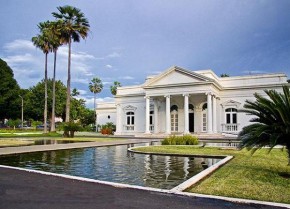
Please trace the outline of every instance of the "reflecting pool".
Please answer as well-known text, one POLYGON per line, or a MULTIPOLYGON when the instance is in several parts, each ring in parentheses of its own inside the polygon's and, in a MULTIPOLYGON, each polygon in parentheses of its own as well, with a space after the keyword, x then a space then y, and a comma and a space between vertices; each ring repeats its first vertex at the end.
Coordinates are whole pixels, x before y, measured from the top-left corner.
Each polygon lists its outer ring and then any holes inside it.
MULTIPOLYGON (((171 189, 208 167, 218 162, 221 159, 215 158, 185 157, 138 154, 127 151, 128 145, 121 145, 117 146, 96 147, 80 149, 62 150, 30 153, 8 156, 0 156, 0 164, 31 169, 36 170, 40 170, 54 173, 63 174, 119 183, 164 189, 171 189)), ((145 144, 136 144, 133 146, 140 146, 145 144)))

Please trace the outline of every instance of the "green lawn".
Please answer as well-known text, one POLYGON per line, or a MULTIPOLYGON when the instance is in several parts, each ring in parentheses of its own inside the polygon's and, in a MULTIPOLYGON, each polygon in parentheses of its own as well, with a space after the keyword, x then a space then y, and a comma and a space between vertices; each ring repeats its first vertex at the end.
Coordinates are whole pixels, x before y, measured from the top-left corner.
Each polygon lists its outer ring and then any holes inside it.
POLYGON ((287 150, 273 149, 269 154, 268 149, 259 150, 252 155, 251 156, 251 151, 243 150, 222 150, 217 148, 184 146, 153 146, 155 147, 133 148, 139 151, 155 153, 185 154, 208 155, 231 155, 235 158, 202 181, 188 189, 187 192, 207 194, 240 198, 251 199, 266 201, 286 203, 290 204, 290 166, 287 166, 287 150))
POLYGON ((22 146, 34 144, 34 142, 32 141, 19 140, 15 139, 0 139, 0 147, 6 147, 10 146, 8 147, 15 146, 22 146))
POLYGON ((73 138, 64 138, 61 133, 50 133, 44 134, 41 132, 24 133, 18 132, 14 132, 16 133, 0 133, 0 147, 22 146, 27 145, 33 145, 35 140, 51 139, 55 140, 68 141, 76 141, 83 142, 81 141, 91 142, 95 142, 93 141, 99 142, 103 142, 115 140, 121 140, 125 138, 107 137, 106 135, 106 137, 98 135, 94 135, 91 133, 88 134, 84 133, 80 135, 77 135, 73 138))
POLYGON ((0 133, 0 138, 15 138, 32 137, 62 137, 62 134, 58 133, 54 132, 56 133, 49 133, 45 134, 41 132, 12 132, 10 133, 0 133))

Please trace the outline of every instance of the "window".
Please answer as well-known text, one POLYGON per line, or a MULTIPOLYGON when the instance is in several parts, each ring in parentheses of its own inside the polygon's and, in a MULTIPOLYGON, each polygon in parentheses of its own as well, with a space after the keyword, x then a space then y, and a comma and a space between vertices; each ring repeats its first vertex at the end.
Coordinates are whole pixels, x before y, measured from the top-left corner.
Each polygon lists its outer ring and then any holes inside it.
POLYGON ((134 130, 134 112, 127 112, 126 115, 126 130, 134 130))
POLYGON ((173 105, 173 107, 172 105, 170 109, 171 111, 171 131, 176 132, 178 131, 178 109, 177 105, 173 105))
POLYGON ((226 114, 226 124, 237 124, 237 109, 235 108, 228 108, 225 110, 226 114))
POLYGON ((202 131, 205 132, 207 131, 207 103, 204 103, 202 106, 202 131))
POLYGON ((154 115, 154 111, 150 111, 150 117, 149 124, 150 128, 149 126, 150 131, 153 131, 154 129, 154 120, 153 119, 154 115))

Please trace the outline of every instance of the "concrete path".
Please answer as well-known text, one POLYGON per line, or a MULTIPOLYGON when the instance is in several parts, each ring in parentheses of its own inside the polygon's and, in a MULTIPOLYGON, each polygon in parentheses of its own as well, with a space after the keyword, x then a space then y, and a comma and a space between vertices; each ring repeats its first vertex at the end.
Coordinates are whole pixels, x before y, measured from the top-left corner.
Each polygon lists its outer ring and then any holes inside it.
POLYGON ((84 142, 76 143, 60 144, 40 145, 27 146, 13 147, 0 148, 0 155, 18 154, 22 153, 33 152, 46 151, 57 150, 72 149, 79 148, 96 147, 101 146, 118 145, 134 143, 138 143, 155 141, 159 141, 159 139, 122 139, 118 140, 114 140, 103 142, 84 142))
MULTIPOLYGON (((32 209, 36 208, 47 209, 67 209, 80 209, 84 208, 88 209, 93 208, 112 209, 116 208, 121 209, 145 208, 156 209, 166 208, 171 209, 178 209, 176 208, 189 209, 193 208, 200 209, 230 209, 234 208, 241 209, 269 209, 282 208, 273 206, 257 204, 245 204, 210 198, 196 197, 146 190, 130 188, 124 188, 93 182, 88 182, 75 179, 64 178, 59 176, 47 175, 15 169, 0 167, 0 209, 6 209, 10 208, 17 209, 22 209, 27 208, 32 209)), ((104 146, 118 144, 123 144, 141 142, 149 142, 153 139, 129 139, 127 140, 117 140, 106 142, 94 142, 48 145, 27 146, 23 147, 0 148, 0 155, 42 151, 81 148, 96 146, 104 146)))

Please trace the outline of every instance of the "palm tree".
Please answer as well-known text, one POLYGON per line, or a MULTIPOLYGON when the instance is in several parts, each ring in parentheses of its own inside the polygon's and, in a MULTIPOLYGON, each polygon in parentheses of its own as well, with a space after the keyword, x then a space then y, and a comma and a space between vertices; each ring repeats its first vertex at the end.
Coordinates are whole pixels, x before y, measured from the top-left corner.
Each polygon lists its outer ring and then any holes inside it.
POLYGON ((264 146, 268 145, 271 149, 276 145, 281 145, 286 146, 288 153, 288 165, 290 165, 290 93, 289 86, 283 86, 283 93, 280 93, 274 90, 265 90, 265 92, 269 98, 265 98, 260 95, 256 93, 254 95, 256 99, 254 102, 246 100, 246 104, 244 105, 244 109, 240 111, 256 116, 250 121, 255 123, 245 127, 243 129, 239 134, 239 139, 242 139, 241 147, 246 147, 254 151, 264 146))
POLYGON ((62 25, 62 21, 58 21, 54 22, 50 22, 50 24, 48 28, 46 29, 49 31, 50 37, 50 42, 54 56, 54 62, 53 79, 53 83, 52 102, 52 106, 51 123, 51 127, 50 131, 53 132, 55 132, 55 87, 56 68, 56 64, 57 52, 58 48, 62 45, 61 32, 62 25))
POLYGON ((40 24, 39 22, 38 27, 41 33, 34 37, 32 37, 32 41, 34 45, 38 48, 42 50, 45 55, 45 74, 44 78, 45 86, 45 96, 44 115, 44 133, 47 133, 47 63, 48 53, 52 51, 51 46, 49 40, 49 33, 44 29, 48 28, 49 22, 49 21, 41 23, 40 24))
POLYGON ((110 86, 110 88, 112 95, 116 95, 117 91, 117 88, 120 87, 121 87, 121 83, 117 81, 114 81, 114 82, 113 86, 110 86))
POLYGON ((80 9, 70 6, 64 6, 62 7, 57 7, 59 13, 53 12, 52 15, 59 20, 63 20, 62 33, 62 37, 64 41, 64 43, 68 44, 68 71, 67 88, 66 109, 66 115, 65 122, 69 122, 70 120, 70 97, 71 91, 70 87, 71 79, 71 45, 72 41, 76 42, 80 42, 80 38, 84 39, 87 37, 89 30, 90 25, 89 25, 88 21, 84 16, 84 15, 80 10, 80 9))
POLYGON ((96 110, 96 94, 101 92, 103 88, 103 85, 101 80, 97 77, 96 77, 94 78, 93 78, 89 84, 89 88, 92 93, 94 93, 94 105, 95 121, 95 125, 97 129, 97 125, 96 110))

